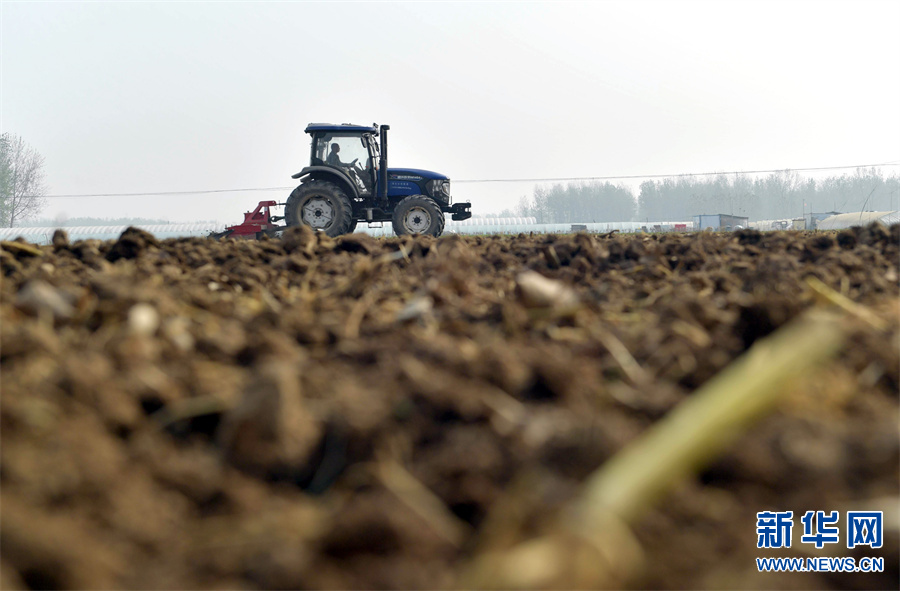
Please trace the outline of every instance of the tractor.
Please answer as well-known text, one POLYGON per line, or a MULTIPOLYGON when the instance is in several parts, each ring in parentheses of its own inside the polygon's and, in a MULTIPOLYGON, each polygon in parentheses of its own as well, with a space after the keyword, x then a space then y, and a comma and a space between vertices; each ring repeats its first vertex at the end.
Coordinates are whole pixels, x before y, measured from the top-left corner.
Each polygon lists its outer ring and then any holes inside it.
POLYGON ((442 174, 426 170, 406 168, 388 168, 387 141, 388 125, 366 125, 311 123, 304 129, 312 138, 309 165, 291 177, 300 181, 285 203, 284 220, 288 226, 307 225, 332 237, 354 231, 359 222, 374 223, 391 222, 396 235, 417 234, 439 236, 444 229, 445 213, 449 213, 454 221, 471 218, 470 202, 452 204, 449 178, 442 174))

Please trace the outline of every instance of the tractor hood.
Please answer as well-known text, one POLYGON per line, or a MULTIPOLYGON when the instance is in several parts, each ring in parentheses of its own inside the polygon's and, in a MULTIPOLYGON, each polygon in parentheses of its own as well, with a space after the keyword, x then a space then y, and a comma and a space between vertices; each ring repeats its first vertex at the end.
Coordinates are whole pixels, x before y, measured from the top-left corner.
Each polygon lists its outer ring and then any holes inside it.
POLYGON ((448 177, 442 174, 426 170, 410 168, 394 168, 388 167, 388 173, 390 180, 417 180, 421 178, 428 180, 448 180, 448 177), (418 177, 416 178, 402 178, 404 177, 418 177))

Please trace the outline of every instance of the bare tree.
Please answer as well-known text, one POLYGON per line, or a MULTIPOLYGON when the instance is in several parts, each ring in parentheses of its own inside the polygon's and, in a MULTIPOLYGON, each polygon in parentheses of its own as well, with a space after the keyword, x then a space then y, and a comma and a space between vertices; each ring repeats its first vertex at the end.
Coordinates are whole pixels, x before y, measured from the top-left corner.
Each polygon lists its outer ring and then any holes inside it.
POLYGON ((6 227, 14 227, 17 221, 24 220, 37 214, 45 205, 44 195, 46 191, 43 168, 44 158, 35 150, 26 144, 20 136, 5 133, 0 136, 0 196, 0 224, 6 227))

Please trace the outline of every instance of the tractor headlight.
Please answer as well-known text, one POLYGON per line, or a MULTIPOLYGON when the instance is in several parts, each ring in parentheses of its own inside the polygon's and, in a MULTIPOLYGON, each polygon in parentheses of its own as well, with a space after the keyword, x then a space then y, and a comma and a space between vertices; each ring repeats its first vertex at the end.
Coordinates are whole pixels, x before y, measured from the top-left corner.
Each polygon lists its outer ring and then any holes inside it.
POLYGON ((433 197, 443 197, 441 198, 449 197, 450 191, 450 182, 447 180, 432 180, 431 183, 431 189, 433 197))
POLYGON ((431 197, 438 197, 442 196, 441 185, 440 181, 436 180, 433 180, 429 182, 431 197))

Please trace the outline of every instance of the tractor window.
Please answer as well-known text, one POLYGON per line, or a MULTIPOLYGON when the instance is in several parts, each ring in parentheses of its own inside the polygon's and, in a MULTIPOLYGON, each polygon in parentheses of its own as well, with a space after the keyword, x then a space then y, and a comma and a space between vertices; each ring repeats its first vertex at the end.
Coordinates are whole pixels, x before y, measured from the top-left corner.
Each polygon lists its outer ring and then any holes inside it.
POLYGON ((315 153, 317 158, 323 161, 324 165, 348 167, 356 159, 358 166, 366 168, 369 156, 367 149, 362 137, 358 135, 339 135, 335 134, 318 137, 315 153))

